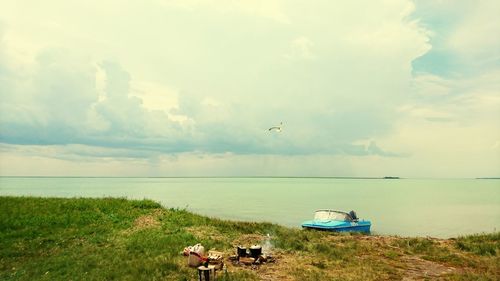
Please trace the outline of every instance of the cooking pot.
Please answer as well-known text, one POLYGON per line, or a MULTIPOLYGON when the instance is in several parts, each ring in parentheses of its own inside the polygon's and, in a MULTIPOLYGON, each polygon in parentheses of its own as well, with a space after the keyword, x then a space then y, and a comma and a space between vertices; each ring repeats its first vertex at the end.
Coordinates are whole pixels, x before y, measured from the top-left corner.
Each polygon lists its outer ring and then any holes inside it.
POLYGON ((258 245, 252 245, 250 248, 250 254, 253 258, 257 259, 262 253, 262 246, 258 245))
POLYGON ((247 255, 247 251, 246 247, 240 246, 238 246, 237 249, 237 253, 238 257, 246 257, 247 255))

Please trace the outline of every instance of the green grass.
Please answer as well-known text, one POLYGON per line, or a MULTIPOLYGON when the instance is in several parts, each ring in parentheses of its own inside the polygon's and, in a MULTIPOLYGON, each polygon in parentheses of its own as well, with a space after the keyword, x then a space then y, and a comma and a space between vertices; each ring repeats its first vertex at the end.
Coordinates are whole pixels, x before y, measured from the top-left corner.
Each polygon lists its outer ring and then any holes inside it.
MULTIPOLYGON (((233 245, 242 239, 254 239, 270 233, 278 259, 276 264, 267 266, 278 280, 287 276, 288 280, 401 280, 407 273, 408 264, 403 257, 416 257, 446 266, 451 266, 461 269, 441 277, 446 280, 499 280, 499 233, 468 236, 442 242, 423 238, 371 237, 355 234, 337 234, 286 228, 276 224, 226 221, 197 215, 181 209, 166 209, 151 200, 100 199, 78 198, 73 199, 18 197, 0 197, 0 280, 196 280, 196 270, 187 267, 185 258, 178 253, 186 246, 200 242, 208 249, 215 248, 230 254, 233 250, 233 245), (141 225, 141 218, 149 218, 145 225, 141 225)), ((228 275, 221 276, 219 280, 259 280, 263 271, 232 267, 228 275)))
POLYGON ((456 245, 458 249, 474 253, 478 255, 487 256, 495 256, 499 253, 500 249, 500 244, 497 242, 500 241, 500 232, 493 234, 481 234, 462 237, 459 237, 456 242, 456 245))

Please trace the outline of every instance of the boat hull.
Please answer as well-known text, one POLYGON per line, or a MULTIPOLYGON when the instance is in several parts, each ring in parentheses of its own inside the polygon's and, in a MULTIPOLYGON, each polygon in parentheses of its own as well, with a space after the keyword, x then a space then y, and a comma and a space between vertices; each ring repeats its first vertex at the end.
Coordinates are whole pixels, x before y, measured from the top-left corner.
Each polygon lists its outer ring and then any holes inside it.
POLYGON ((327 231, 340 232, 355 232, 370 233, 371 222, 367 221, 353 222, 335 222, 329 221, 327 222, 310 221, 302 223, 302 227, 306 229, 311 229, 327 231))

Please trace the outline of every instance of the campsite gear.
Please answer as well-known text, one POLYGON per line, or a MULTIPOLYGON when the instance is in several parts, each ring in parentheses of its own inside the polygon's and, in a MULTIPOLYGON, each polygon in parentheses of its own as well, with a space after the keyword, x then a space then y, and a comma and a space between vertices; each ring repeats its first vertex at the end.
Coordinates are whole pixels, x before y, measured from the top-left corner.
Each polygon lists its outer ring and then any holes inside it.
POLYGON ((221 252, 213 250, 209 250, 208 255, 208 259, 209 261, 218 260, 222 260, 224 256, 225 255, 221 252))
POLYGON ((198 273, 199 281, 209 281, 216 280, 216 275, 215 270, 213 266, 209 265, 210 266, 199 266, 198 269, 198 273))
POLYGON ((252 245, 250 248, 250 254, 253 258, 257 259, 262 253, 262 246, 258 245, 252 245))
POLYGON ((207 256, 208 263, 209 265, 213 265, 215 268, 215 270, 221 270, 224 264, 223 261, 224 255, 222 252, 214 251, 215 250, 210 250, 208 253, 208 258, 207 256))
POLYGON ((204 252, 204 248, 201 244, 197 244, 193 246, 192 247, 188 256, 188 265, 192 267, 196 267, 200 265, 201 263, 206 261, 207 260, 204 256, 203 258, 204 252))
POLYGON ((332 231, 341 232, 359 232, 370 233, 371 221, 359 220, 359 219, 354 211, 348 212, 350 213, 345 212, 325 209, 326 210, 319 210, 315 212, 315 216, 313 220, 303 222, 301 227, 308 229, 312 229, 332 231))
POLYGON ((242 257, 239 259, 239 263, 242 264, 247 265, 251 265, 255 263, 255 259, 251 257, 242 257))
POLYGON ((238 258, 242 257, 246 257, 247 255, 247 251, 246 247, 240 246, 237 247, 237 252, 238 258))

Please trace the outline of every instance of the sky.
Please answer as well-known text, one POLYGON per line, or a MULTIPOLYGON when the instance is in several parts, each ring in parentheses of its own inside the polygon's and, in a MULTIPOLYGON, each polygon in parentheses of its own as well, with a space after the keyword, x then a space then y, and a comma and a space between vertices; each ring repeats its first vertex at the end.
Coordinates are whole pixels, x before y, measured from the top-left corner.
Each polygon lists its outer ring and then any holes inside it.
POLYGON ((368 1, 194 0, 88 0, 0 1, 0 176, 302 176, 451 178, 500 177, 500 16, 500 2, 495 0, 372 0, 368 1), (267 130, 282 123, 282 131, 267 130))

